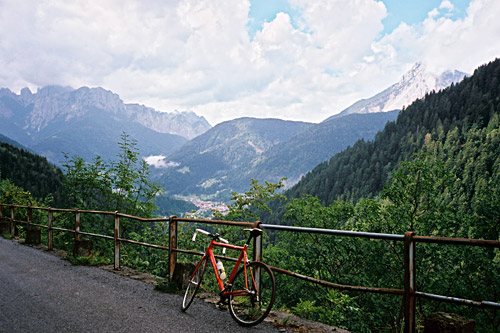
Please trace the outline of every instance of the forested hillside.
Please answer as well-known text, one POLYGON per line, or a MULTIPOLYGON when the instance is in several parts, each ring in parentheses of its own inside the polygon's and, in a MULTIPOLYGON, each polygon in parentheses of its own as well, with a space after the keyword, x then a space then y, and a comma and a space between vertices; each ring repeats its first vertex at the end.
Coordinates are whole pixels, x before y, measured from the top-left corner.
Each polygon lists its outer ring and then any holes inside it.
POLYGON ((383 131, 379 133, 373 141, 367 142, 360 140, 353 146, 334 156, 330 160, 319 165, 309 173, 293 188, 286 193, 290 197, 297 197, 304 194, 309 194, 318 197, 322 203, 326 204, 338 199, 353 201, 377 195, 387 181, 390 175, 399 165, 401 161, 408 160, 430 140, 446 146, 446 152, 463 144, 470 135, 469 130, 477 131, 494 125, 500 111, 499 85, 500 75, 500 60, 495 61, 477 69, 472 77, 466 78, 461 82, 439 92, 426 95, 424 99, 416 101, 400 113, 396 121, 388 123, 383 131))
POLYGON ((4 142, 0 142, 0 179, 8 179, 14 184, 32 193, 33 197, 43 198, 50 194, 54 197, 55 203, 60 203, 63 175, 61 170, 48 162, 46 158, 18 148, 4 142))
POLYGON ((378 131, 389 121, 396 118, 398 111, 366 114, 351 114, 318 124, 270 119, 242 118, 229 121, 219 124, 205 133, 187 143, 164 160, 167 167, 154 169, 154 175, 170 194, 197 195, 211 196, 226 201, 232 191, 242 193, 253 179, 275 183, 286 176, 285 186, 290 186, 296 183, 304 174, 323 161, 327 160, 336 153, 355 143, 360 138, 373 139, 378 131))
POLYGON ((238 176, 248 184, 250 178, 277 182, 283 177, 288 177, 287 183, 294 184, 308 171, 315 167, 318 163, 327 160, 340 151, 351 145, 361 138, 373 139, 378 131, 383 128, 387 122, 395 119, 399 111, 395 111, 366 114, 351 114, 320 123, 304 130, 287 140, 264 152, 259 158, 255 159, 251 169, 242 177, 241 170, 234 170, 234 177, 238 176))
MULTIPOLYGON (((67 197, 65 201, 62 193, 65 176, 60 168, 48 162, 46 158, 2 141, 16 142, 4 136, 0 136, 0 180, 7 180, 21 191, 29 191, 35 199, 44 199, 48 196, 52 196, 53 200, 48 202, 55 207, 62 208, 67 204, 67 197)), ((177 215, 181 216, 185 213, 196 209, 196 206, 192 203, 163 196, 155 196, 155 202, 157 209, 154 213, 162 216, 177 215)), ((80 164, 74 167, 79 170, 80 181, 84 182, 98 176, 91 173, 98 172, 98 166, 90 162, 88 168, 82 159, 80 164)), ((87 183, 84 187, 88 189, 93 186, 87 183)), ((96 209, 96 207, 86 207, 92 209, 96 209)), ((42 201, 47 205, 48 201, 42 201)))
MULTIPOLYGON (((473 76, 441 92, 429 94, 402 111, 395 122, 390 123, 370 142, 360 141, 317 167, 289 192, 289 202, 272 215, 272 222, 298 226, 397 234, 413 231, 416 235, 499 240, 500 233, 500 59, 477 69, 473 76)), ((300 234, 277 234, 275 245, 267 249, 267 263, 305 275, 354 286, 402 287, 403 248, 395 243, 300 234)), ((416 258, 418 290, 472 300, 497 302, 500 298, 500 252, 496 249, 418 244, 416 258)), ((402 331, 401 299, 356 293, 329 291, 313 291, 306 284, 288 281, 289 291, 278 295, 278 301, 286 304, 299 314, 358 332, 389 331, 402 331)), ((421 324, 425 317, 434 312, 451 312, 475 320, 477 332, 499 332, 500 316, 497 310, 452 305, 418 299, 417 322, 421 324)), ((282 283, 283 278, 278 275, 277 282, 282 283)))

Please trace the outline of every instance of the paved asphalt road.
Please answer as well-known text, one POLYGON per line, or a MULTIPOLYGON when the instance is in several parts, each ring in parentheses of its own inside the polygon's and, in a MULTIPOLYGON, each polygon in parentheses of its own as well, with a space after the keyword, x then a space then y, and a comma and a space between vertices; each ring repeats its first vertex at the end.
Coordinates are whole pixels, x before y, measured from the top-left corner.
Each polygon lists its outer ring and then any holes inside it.
POLYGON ((252 328, 245 328, 238 325, 227 312, 218 310, 212 305, 196 300, 184 314, 180 309, 182 296, 155 291, 152 285, 115 274, 95 267, 73 266, 67 261, 45 251, 32 248, 0 237, 0 332, 230 332, 276 332, 280 330, 265 322, 252 328))

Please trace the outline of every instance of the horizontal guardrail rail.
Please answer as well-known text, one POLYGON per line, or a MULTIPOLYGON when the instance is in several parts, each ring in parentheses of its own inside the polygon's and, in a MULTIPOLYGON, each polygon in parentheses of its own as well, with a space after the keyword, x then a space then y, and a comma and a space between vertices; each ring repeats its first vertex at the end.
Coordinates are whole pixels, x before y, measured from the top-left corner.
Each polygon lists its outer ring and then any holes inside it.
MULTIPOLYGON (((470 300, 457 297, 431 294, 416 290, 415 273, 416 243, 432 243, 446 245, 469 246, 476 246, 490 248, 500 248, 500 241, 490 240, 418 236, 411 232, 407 232, 403 235, 328 229, 299 227, 279 225, 263 224, 259 222, 240 222, 204 219, 180 218, 174 216, 159 218, 145 218, 114 212, 88 210, 35 207, 0 203, 0 223, 7 220, 10 224, 10 235, 15 237, 15 224, 26 224, 29 228, 36 227, 48 229, 48 249, 52 251, 53 237, 53 231, 69 232, 74 234, 75 240, 79 240, 80 235, 103 238, 114 241, 114 269, 120 269, 120 243, 129 243, 169 251, 169 272, 171 278, 177 261, 177 253, 182 253, 194 255, 204 255, 201 252, 177 248, 177 241, 178 237, 177 226, 179 222, 223 225, 247 228, 257 227, 267 230, 322 234, 334 236, 394 241, 403 243, 405 258, 404 289, 395 289, 364 286, 355 286, 343 285, 317 279, 277 267, 270 266, 273 271, 306 281, 334 289, 402 296, 404 301, 405 332, 415 332, 415 299, 418 297, 436 301, 447 302, 468 306, 487 308, 500 309, 500 303, 482 300, 470 300), (169 224, 169 242, 168 246, 146 243, 128 239, 121 237, 121 217, 141 222, 164 222, 169 224), (81 220, 81 214, 96 214, 114 216, 114 236, 84 232, 80 230, 81 220), (75 214, 75 229, 62 228, 53 226, 53 216, 54 212, 65 212, 75 214), (36 223, 32 219, 33 210, 47 211, 47 224, 36 223), (27 209, 27 221, 22 221, 15 218, 15 209, 27 209), (3 216, 3 208, 10 209, 10 217, 3 216)), ((254 260, 262 260, 262 237, 254 238, 254 260)), ((226 260, 236 261, 236 258, 217 256, 226 260)))

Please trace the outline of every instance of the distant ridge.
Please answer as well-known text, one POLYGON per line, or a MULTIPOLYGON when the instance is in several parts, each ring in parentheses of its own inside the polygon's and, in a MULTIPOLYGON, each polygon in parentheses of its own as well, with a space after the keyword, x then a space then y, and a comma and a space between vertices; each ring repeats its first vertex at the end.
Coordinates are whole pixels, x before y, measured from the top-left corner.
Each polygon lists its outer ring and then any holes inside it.
POLYGON ((21 149, 28 151, 29 149, 16 141, 9 138, 1 134, 0 135, 0 142, 6 143, 15 147, 21 149))
POLYGON ((249 172, 257 160, 268 150, 274 146, 289 139, 294 135, 315 125, 311 123, 288 121, 277 119, 261 119, 245 117, 220 123, 201 135, 188 142, 174 153, 166 157, 164 162, 165 168, 154 170, 158 177, 158 182, 163 185, 169 194, 198 195, 211 195, 225 199, 229 198, 231 191, 240 191, 246 189, 250 183, 249 172))
MULTIPOLYGON (((349 146, 354 145, 358 139, 373 140, 378 131, 382 130, 387 122, 396 119, 399 109, 430 92, 442 89, 464 78, 467 74, 457 71, 448 71, 437 75, 429 72, 422 63, 417 63, 395 84, 369 99, 359 101, 339 114, 333 116, 318 124, 311 124, 287 138, 260 145, 264 134, 256 130, 256 125, 240 127, 243 120, 270 127, 269 123, 263 124, 268 120, 249 118, 237 119, 220 124, 208 131, 204 135, 189 142, 162 162, 166 167, 162 170, 157 170, 156 174, 161 174, 159 180, 168 190, 185 195, 219 195, 233 191, 244 191, 250 183, 250 178, 276 182, 283 177, 287 177, 286 186, 290 187, 297 183, 304 175, 318 165, 349 146), (227 134, 233 126, 240 129, 240 133, 227 134), (227 139, 222 143, 221 138, 227 139)), ((275 121, 271 130, 278 132, 285 128, 286 123, 275 121)))

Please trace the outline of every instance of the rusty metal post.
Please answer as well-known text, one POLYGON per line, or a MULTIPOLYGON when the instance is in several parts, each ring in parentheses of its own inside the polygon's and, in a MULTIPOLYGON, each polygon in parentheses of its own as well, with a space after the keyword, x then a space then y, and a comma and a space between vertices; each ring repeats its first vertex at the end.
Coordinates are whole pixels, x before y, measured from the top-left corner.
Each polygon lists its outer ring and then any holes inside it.
POLYGON ((78 208, 75 213, 75 237, 74 235, 75 242, 79 240, 80 224, 81 220, 80 219, 80 212, 78 208))
POLYGON ((173 251, 177 248, 177 223, 176 216, 170 216, 169 221, 169 278, 171 282, 173 278, 173 275, 177 260, 177 252, 173 251))
MULTIPOLYGON (((255 237, 254 238, 254 242, 253 247, 254 245, 253 251, 253 255, 254 261, 262 261, 262 248, 263 244, 262 240, 263 236, 262 234, 255 237)), ((259 222, 255 223, 258 224, 259 222)))
POLYGON ((118 211, 115 211, 115 223, 114 244, 114 269, 117 270, 120 268, 120 244, 121 244, 119 239, 120 235, 120 218, 118 214, 118 211))
MULTIPOLYGON (((261 234, 259 235, 254 237, 253 251, 253 255, 254 261, 261 261, 262 263, 262 241, 263 235, 261 234)), ((255 272, 255 282, 259 291, 262 290, 261 287, 261 271, 259 267, 257 265, 257 268, 255 272)), ((256 222, 256 226, 257 225, 261 222, 256 222)), ((259 296, 260 298, 260 294, 259 292, 259 296)))
POLYGON ((53 212, 51 209, 51 207, 49 207, 48 212, 48 250, 53 250, 53 231, 52 227, 53 219, 53 212))
POLYGON ((416 307, 416 299, 415 295, 416 289, 415 266, 415 258, 416 254, 415 249, 415 241, 413 240, 414 232, 406 232, 404 240, 405 267, 404 286, 404 308, 405 320, 404 333, 415 333, 416 331, 415 315, 416 307))
POLYGON ((15 236, 15 210, 14 206, 11 206, 11 226, 10 224, 11 230, 11 237, 14 238, 15 236))

